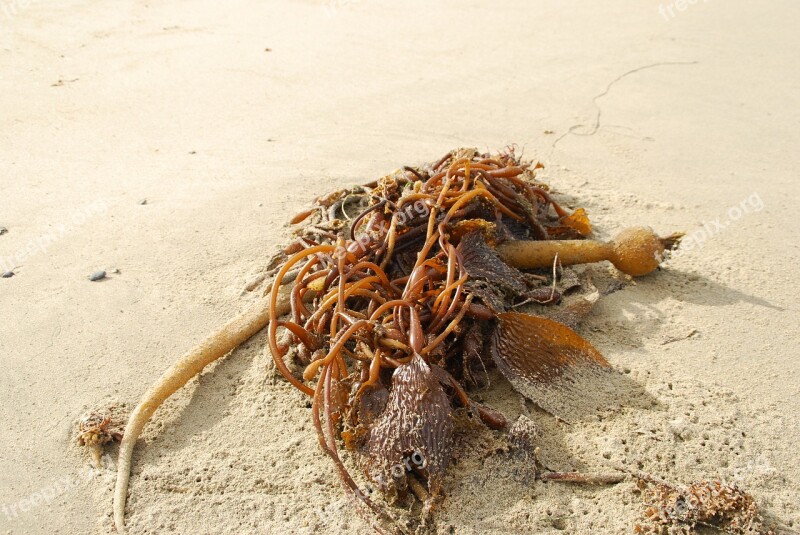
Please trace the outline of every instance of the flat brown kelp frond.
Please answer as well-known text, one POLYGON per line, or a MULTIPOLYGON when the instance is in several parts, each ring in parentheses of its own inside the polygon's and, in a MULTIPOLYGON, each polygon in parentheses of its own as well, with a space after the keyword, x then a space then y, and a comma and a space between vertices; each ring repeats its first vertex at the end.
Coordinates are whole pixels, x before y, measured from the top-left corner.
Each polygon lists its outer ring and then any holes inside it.
POLYGON ((602 389, 609 373, 614 373, 607 361, 591 344, 563 324, 544 318, 516 312, 507 312, 498 315, 498 321, 490 344, 492 357, 498 368, 519 392, 548 412, 568 421, 576 416, 603 407, 591 406, 596 399, 593 393, 602 389))

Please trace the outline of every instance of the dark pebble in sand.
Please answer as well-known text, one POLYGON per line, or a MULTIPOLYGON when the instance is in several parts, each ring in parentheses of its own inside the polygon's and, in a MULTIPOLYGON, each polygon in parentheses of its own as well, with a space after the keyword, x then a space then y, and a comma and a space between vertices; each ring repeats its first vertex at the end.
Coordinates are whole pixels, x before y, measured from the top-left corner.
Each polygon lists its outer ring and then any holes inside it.
POLYGON ((104 271, 99 271, 92 273, 89 278, 90 281, 99 281, 106 278, 106 272, 104 271))
POLYGON ((0 235, 6 234, 8 231, 9 230, 5 227, 0 226, 0 235))
POLYGON ((2 274, 2 278, 9 278, 15 275, 16 274, 12 271, 7 271, 3 273, 2 274))
POLYGON ((148 202, 146 198, 138 201, 138 204, 141 205, 146 205, 148 202))

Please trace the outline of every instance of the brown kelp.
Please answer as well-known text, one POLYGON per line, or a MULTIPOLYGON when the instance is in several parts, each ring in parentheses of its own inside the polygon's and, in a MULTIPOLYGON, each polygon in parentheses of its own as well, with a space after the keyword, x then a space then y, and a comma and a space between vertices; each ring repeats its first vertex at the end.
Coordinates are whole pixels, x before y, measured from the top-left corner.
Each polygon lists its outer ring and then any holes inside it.
POLYGON ((389 498, 417 497, 429 513, 441 497, 443 477, 451 460, 456 409, 464 409, 495 430, 508 425, 502 414, 470 398, 470 387, 485 383, 486 368, 496 367, 520 393, 556 416, 568 415, 582 400, 582 393, 614 371, 598 351, 571 329, 575 318, 587 312, 596 297, 565 311, 562 322, 516 311, 517 306, 533 302, 545 308, 557 304, 562 295, 546 274, 555 266, 608 260, 628 275, 639 276, 655 270, 664 254, 680 237, 660 238, 647 228, 631 228, 608 243, 587 240, 592 228, 584 209, 566 211, 534 174, 542 165, 522 162, 511 148, 492 156, 470 148, 451 151, 433 163, 418 167, 405 167, 370 184, 325 195, 291 221, 297 226, 294 240, 274 258, 275 276, 264 298, 201 343, 165 373, 132 413, 121 445, 114 510, 117 529, 124 529, 124 507, 133 446, 143 427, 160 403, 208 364, 268 325, 269 346, 277 369, 288 382, 311 398, 313 419, 321 448, 332 458, 346 490, 380 531, 392 515, 361 490, 341 455, 342 447, 354 453, 369 480, 389 498))

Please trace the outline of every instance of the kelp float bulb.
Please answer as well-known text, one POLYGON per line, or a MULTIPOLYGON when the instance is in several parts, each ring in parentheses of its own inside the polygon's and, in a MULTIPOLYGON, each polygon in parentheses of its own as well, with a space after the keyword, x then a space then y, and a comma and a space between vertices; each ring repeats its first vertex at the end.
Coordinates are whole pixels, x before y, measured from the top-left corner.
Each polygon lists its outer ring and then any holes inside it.
POLYGON ((584 264, 608 260, 619 270, 631 276, 641 276, 653 272, 665 257, 665 252, 670 249, 679 242, 681 235, 677 234, 664 238, 659 237, 648 227, 632 227, 621 231, 610 243, 591 240, 510 240, 497 245, 497 251, 506 263, 522 269, 551 267, 557 256, 562 265, 584 264))

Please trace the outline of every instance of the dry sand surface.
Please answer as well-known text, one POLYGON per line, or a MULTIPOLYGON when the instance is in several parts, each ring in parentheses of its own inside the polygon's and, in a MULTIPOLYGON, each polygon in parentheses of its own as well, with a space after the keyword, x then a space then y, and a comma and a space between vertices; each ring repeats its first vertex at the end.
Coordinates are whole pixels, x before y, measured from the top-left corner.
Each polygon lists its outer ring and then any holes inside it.
MULTIPOLYGON (((0 280, 0 533, 110 533, 113 470, 92 470, 88 455, 74 445, 75 422, 86 410, 117 402, 131 406, 176 357, 255 298, 241 289, 288 236, 285 220, 318 194, 375 178, 400 166, 434 160, 452 147, 469 146, 495 150, 513 142, 547 166, 539 176, 573 206, 584 205, 603 239, 630 224, 648 224, 663 233, 686 229, 694 246, 661 271, 603 299, 580 330, 641 391, 634 403, 599 420, 559 424, 499 382, 481 397, 513 418, 526 413, 541 427, 541 460, 552 469, 602 471, 604 458, 628 463, 676 482, 719 476, 750 490, 771 517, 800 528, 800 350, 798 332, 798 150, 800 119, 800 2, 719 0, 678 3, 638 2, 399 2, 360 0, 262 2, 0 1, 0 227, 0 258, 17 275, 0 280), (88 275, 103 268, 110 276, 90 283, 88 275)), ((127 517, 130 533, 369 533, 342 494, 333 467, 317 446, 306 398, 282 381, 272 380, 263 332, 191 383, 156 413, 137 449, 127 517)), ((435 518, 438 533, 631 533, 643 508, 631 481, 603 488, 533 482, 530 466, 495 453, 500 435, 475 429, 463 431, 445 487, 447 499, 435 518)))

